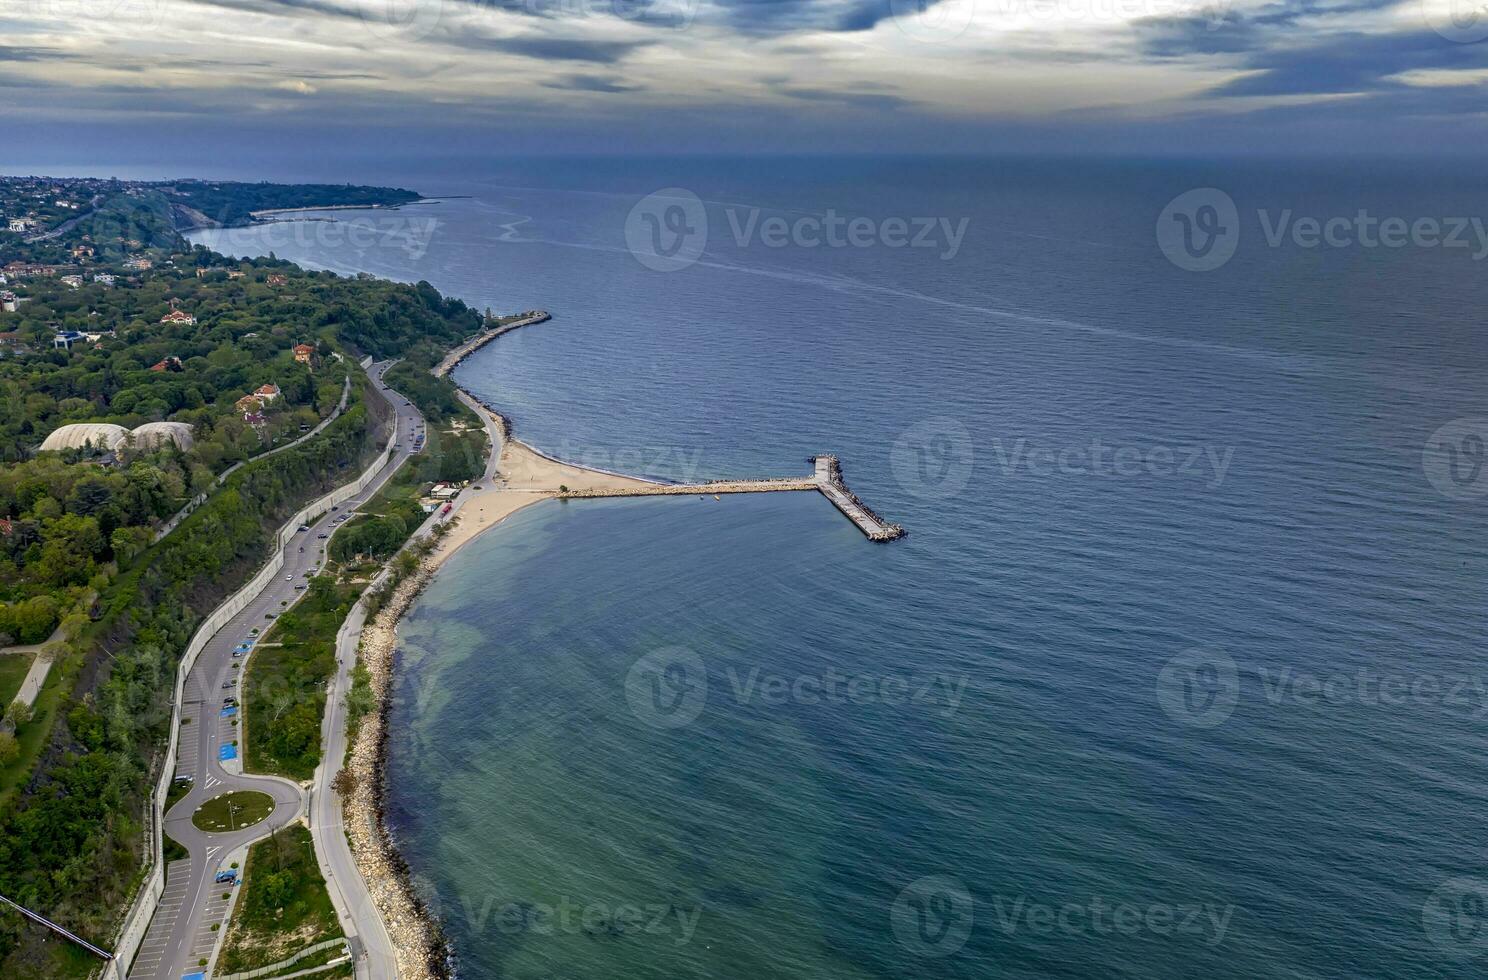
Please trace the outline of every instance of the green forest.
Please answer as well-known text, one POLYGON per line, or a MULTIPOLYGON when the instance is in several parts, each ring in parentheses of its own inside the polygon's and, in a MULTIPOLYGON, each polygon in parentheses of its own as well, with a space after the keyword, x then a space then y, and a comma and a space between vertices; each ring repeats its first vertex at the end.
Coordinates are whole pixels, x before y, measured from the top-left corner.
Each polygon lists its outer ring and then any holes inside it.
MULTIPOLYGON (((386 435, 386 405, 364 397, 365 377, 354 361, 416 354, 420 364, 482 328, 481 315, 429 287, 307 271, 275 258, 237 261, 188 244, 175 230, 174 198, 235 221, 260 208, 412 200, 412 192, 337 186, 334 193, 273 185, 179 182, 171 193, 155 185, 132 185, 108 197, 108 181, 64 189, 77 200, 97 199, 95 215, 40 243, 0 235, 6 308, 0 317, 0 644, 40 642, 62 625, 59 659, 32 716, 0 748, 0 892, 107 946, 144 869, 144 821, 153 774, 166 740, 177 663, 197 623, 225 596, 248 579, 269 552, 273 530, 295 509, 365 467, 386 435), (120 442, 96 437, 55 450, 41 449, 49 436, 117 429, 63 430, 68 425, 117 426, 128 434, 120 442), (133 431, 155 423, 180 423, 190 439, 150 442, 133 431), (155 541, 165 522, 198 494, 205 498, 174 530, 155 541), (349 380, 347 409, 317 435, 310 431, 334 413, 349 380), (65 259, 66 265, 48 271, 13 266, 65 259), (263 390, 273 397, 242 401, 263 390)), ((11 917, 0 917, 0 976, 73 976, 70 959, 11 917)), ((26 208, 13 179, 0 180, 0 215, 26 208)), ((430 464, 464 471, 469 462, 430 464)))

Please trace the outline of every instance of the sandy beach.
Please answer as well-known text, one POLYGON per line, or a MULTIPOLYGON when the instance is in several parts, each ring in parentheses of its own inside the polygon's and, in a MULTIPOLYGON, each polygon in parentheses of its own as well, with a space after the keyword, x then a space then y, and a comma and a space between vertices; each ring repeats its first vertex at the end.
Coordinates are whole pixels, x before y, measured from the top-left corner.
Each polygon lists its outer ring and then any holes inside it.
POLYGON ((427 559, 427 567, 436 568, 467 543, 521 509, 544 500, 562 496, 566 487, 569 492, 654 492, 660 485, 646 480, 601 472, 553 460, 511 436, 502 417, 479 403, 462 390, 460 399, 480 416, 485 425, 493 447, 497 448, 483 478, 474 482, 456 498, 449 520, 449 529, 427 559))

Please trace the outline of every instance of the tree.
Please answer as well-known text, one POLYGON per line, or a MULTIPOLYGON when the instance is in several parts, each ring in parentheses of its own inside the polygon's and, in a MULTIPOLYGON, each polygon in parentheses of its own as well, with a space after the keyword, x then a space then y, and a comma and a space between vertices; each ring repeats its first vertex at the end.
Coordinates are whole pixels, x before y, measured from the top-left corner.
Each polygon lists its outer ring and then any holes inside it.
POLYGON ((14 763, 19 757, 19 745, 14 735, 9 732, 0 730, 0 767, 7 767, 14 763))
POLYGON ((33 715, 32 707, 18 697, 11 702, 4 715, 5 719, 17 728, 29 723, 32 719, 33 715))

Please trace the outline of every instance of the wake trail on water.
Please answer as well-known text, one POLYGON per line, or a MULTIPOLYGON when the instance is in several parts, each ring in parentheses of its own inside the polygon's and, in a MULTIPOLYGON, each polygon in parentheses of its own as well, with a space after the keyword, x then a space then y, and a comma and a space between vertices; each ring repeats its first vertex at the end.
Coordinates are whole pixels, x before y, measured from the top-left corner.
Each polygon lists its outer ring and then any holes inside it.
MULTIPOLYGON (((869 293, 894 297, 995 319, 1003 322, 1056 328, 1061 330, 1180 349, 1194 350, 1239 359, 1289 373, 1318 374, 1368 380, 1414 391, 1431 391, 1435 383, 1382 379, 1374 374, 1339 370, 1336 363, 1314 355, 1283 354, 1183 338, 1157 336, 1053 316, 960 301, 915 290, 864 281, 856 278, 748 265, 703 257, 692 264, 724 272, 756 276, 846 293, 869 293)), ((516 244, 532 244, 617 254, 631 254, 630 249, 596 242, 582 242, 540 237, 523 237, 512 228, 496 240, 516 244)))

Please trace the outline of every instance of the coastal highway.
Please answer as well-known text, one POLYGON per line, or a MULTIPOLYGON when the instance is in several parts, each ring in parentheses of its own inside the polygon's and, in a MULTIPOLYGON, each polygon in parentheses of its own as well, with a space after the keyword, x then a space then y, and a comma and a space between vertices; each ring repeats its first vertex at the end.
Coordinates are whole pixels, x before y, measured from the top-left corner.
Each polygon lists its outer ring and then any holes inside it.
MULTIPOLYGON (((344 830, 344 806, 332 783, 347 753, 347 697, 366 615, 364 605, 356 604, 337 635, 337 671, 329 689, 322 734, 323 755, 312 784, 309 819, 316 853, 337 913, 347 931, 359 978, 366 980, 390 980, 398 975, 393 942, 356 864, 344 830)), ((487 483, 494 479, 503 442, 500 431, 487 412, 460 390, 456 394, 483 419, 491 444, 483 480, 487 483)), ((446 516, 437 511, 413 534, 410 541, 426 536, 435 525, 455 518, 468 496, 455 499, 452 512, 446 516)))
MULTIPOLYGON (((226 905, 220 897, 233 889, 213 882, 216 873, 227 868, 229 854, 307 814, 309 800, 302 786, 282 777, 242 775, 242 758, 231 743, 237 738, 236 713, 223 714, 225 698, 239 698, 238 666, 245 659, 232 656, 236 648, 253 638, 252 629, 266 633, 279 613, 304 593, 297 588, 322 567, 329 536, 344 517, 375 494, 412 453, 411 429, 423 426, 422 416, 400 396, 385 387, 381 378, 392 362, 373 363, 368 375, 394 406, 397 449, 366 488, 295 535, 287 546, 283 571, 204 647, 186 680, 176 775, 191 777, 190 791, 165 814, 165 833, 185 847, 190 857, 169 865, 165 893, 129 976, 135 980, 172 980, 204 971, 199 961, 212 959, 217 942, 225 932, 226 905), (191 815, 205 802, 223 793, 252 789, 272 796, 276 806, 270 816, 247 829, 209 834, 194 826, 191 815)), ((354 865, 337 875, 337 883, 358 927, 358 946, 369 949, 387 938, 354 865)), ((245 724, 250 733, 263 720, 248 717, 245 724)), ((391 943, 386 941, 383 955, 391 958, 391 943)))

